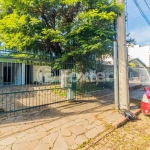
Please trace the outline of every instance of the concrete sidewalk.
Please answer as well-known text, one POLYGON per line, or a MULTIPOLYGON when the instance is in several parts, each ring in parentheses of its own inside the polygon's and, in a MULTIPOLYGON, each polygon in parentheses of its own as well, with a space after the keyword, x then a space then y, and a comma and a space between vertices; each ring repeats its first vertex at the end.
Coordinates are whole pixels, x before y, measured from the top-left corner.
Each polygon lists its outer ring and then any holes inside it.
MULTIPOLYGON (((114 110, 113 99, 113 94, 108 94, 102 97, 98 97, 94 96, 87 100, 82 101, 78 101, 68 104, 57 107, 55 105, 45 110, 41 111, 37 111, 33 113, 21 115, 16 116, 8 118, 4 118, 0 120, 1 125, 0 126, 0 150, 27 150, 25 149, 32 150, 60 150, 77 149, 83 142, 87 141, 92 138, 95 138, 98 134, 102 134, 102 135, 106 132, 108 132, 110 128, 116 127, 124 123, 127 120, 120 114, 114 110)), ((137 114, 140 110, 135 107, 132 107, 134 112, 137 114)))

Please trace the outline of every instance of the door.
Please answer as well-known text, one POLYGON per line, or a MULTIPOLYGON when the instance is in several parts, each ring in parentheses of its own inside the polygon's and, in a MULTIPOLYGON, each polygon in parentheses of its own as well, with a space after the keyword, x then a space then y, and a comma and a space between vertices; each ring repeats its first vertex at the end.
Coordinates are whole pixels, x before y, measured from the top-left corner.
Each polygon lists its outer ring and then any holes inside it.
POLYGON ((25 84, 30 84, 31 81, 30 76, 30 65, 25 65, 25 84))
POLYGON ((4 66, 3 69, 3 82, 9 83, 10 81, 11 83, 11 66, 4 66))

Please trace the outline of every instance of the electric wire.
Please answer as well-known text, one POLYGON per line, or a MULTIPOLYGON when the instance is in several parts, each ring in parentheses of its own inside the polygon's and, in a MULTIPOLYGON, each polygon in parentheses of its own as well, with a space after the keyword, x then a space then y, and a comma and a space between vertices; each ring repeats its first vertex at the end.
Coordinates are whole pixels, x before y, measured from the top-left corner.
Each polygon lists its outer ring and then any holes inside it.
POLYGON ((150 6, 148 4, 146 0, 144 0, 145 3, 149 9, 150 11, 150 6))
MULTIPOLYGON (((128 17, 126 24, 126 28, 128 35, 129 33, 132 38, 135 38, 136 42, 140 44, 141 45, 145 45, 149 44, 149 40, 150 36, 147 33, 148 30, 150 30, 150 22, 146 15, 147 15, 147 13, 144 14, 144 12, 145 9, 142 7, 141 6, 149 7, 150 10, 150 8, 147 2, 147 5, 140 5, 142 4, 137 1, 138 0, 134 0, 131 2, 130 0, 126 0, 126 13, 128 14, 127 19, 128 17), (141 17, 145 20, 145 24, 144 22, 139 22, 140 19, 141 21, 141 17), (140 15, 137 15, 138 11, 140 15), (137 24, 134 23, 137 22, 137 24), (143 13, 144 15, 144 16, 143 17, 143 13), (147 22, 146 20, 147 18, 147 22)), ((145 0, 144 0, 144 1, 148 2, 145 0)), ((148 8, 147 10, 149 11, 148 8)))
POLYGON ((148 24, 150 27, 150 22, 144 13, 139 4, 137 1, 138 0, 133 0, 133 1, 141 14, 145 20, 148 24))

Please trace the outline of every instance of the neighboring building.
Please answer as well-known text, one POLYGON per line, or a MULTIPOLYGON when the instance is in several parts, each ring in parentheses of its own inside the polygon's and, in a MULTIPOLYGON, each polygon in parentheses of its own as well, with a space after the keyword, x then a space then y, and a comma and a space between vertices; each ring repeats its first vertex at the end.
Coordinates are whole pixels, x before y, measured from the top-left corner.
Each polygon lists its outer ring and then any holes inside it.
POLYGON ((22 59, 22 58, 24 54, 22 53, 18 53, 14 52, 15 56, 14 58, 13 54, 11 50, 3 49, 5 50, 0 50, 0 85, 21 85, 30 84, 43 83, 60 82, 60 70, 53 69, 52 67, 48 66, 44 63, 40 61, 37 58, 37 61, 33 59, 32 63, 29 63, 28 59, 22 59), (18 56, 20 55, 21 57, 18 56))
MULTIPOLYGON (((48 83, 52 83, 52 82, 56 83, 60 83, 63 79, 66 74, 67 76, 67 82, 71 82, 71 73, 68 69, 62 70, 58 70, 54 69, 49 66, 44 66, 44 64, 40 62, 38 62, 38 60, 33 63, 26 64, 25 62, 20 59, 5 57, 5 54, 9 54, 9 52, 3 54, 1 51, 0 56, 0 67, 0 85, 23 85, 27 84, 48 83)), ((129 54, 135 53, 139 55, 139 59, 137 58, 129 59, 128 62, 131 62, 135 64, 135 68, 134 69, 130 69, 128 70, 129 80, 132 79, 138 78, 142 81, 146 81, 150 83, 149 70, 147 68, 149 61, 149 46, 145 46, 144 50, 143 50, 138 46, 133 46, 138 49, 135 49, 129 48, 129 54), (143 61, 140 57, 140 55, 143 59, 143 61)), ((114 73, 113 58, 107 56, 103 58, 104 61, 100 62, 104 64, 100 65, 97 69, 93 70, 92 69, 88 71, 85 75, 85 79, 92 81, 112 81, 114 77, 114 73), (101 65, 102 68, 100 70, 101 65)), ((78 79, 80 76, 79 74, 79 77, 77 76, 78 79)), ((98 59, 97 62, 99 61, 98 59)))
POLYGON ((25 65, 21 63, 17 62, 13 59, 12 60, 10 59, 4 59, 0 58, 0 84, 7 85, 18 85, 25 84, 25 80, 24 82, 23 77, 25 77, 25 70, 22 68, 25 68, 25 65))
MULTIPOLYGON (((128 77, 129 81, 137 82, 137 81, 142 83, 142 85, 146 85, 150 84, 150 70, 143 61, 138 58, 135 58, 128 60, 128 63, 133 63, 134 65, 134 67, 130 67, 129 65, 128 70, 128 77)), ((102 64, 104 65, 103 71, 97 74, 98 77, 100 74, 100 78, 103 78, 98 81, 113 81, 114 79, 114 65, 110 63, 109 64, 107 60, 106 63, 102 64)))
POLYGON ((20 62, 15 59, 0 58, 0 85, 21 85, 30 84, 41 83, 46 82, 44 83, 59 82, 60 80, 60 72, 59 70, 55 70, 48 66, 36 65, 31 65, 25 64, 20 61, 20 62))
POLYGON ((137 45, 132 46, 134 47, 128 47, 128 51, 129 59, 135 58, 139 58, 140 60, 146 64, 146 66, 150 67, 150 45, 143 46, 137 45))
POLYGON ((61 71, 59 70, 54 69, 49 66, 33 65, 31 66, 30 67, 30 80, 32 84, 38 82, 42 83, 46 82, 44 83, 60 82, 61 79, 60 78, 61 71))
POLYGON ((138 58, 131 58, 133 59, 129 59, 128 62, 128 63, 132 63, 136 66, 133 67, 140 68, 146 68, 146 64, 143 62, 138 58))

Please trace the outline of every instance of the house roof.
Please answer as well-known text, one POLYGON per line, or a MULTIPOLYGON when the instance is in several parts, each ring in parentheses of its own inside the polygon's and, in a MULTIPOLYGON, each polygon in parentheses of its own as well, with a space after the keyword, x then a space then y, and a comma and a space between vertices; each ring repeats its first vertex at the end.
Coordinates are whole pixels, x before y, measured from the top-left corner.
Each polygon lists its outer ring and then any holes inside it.
MULTIPOLYGON (((138 58, 133 58, 127 61, 130 62, 136 61, 140 63, 143 67, 150 68, 148 67, 147 67, 145 63, 138 58)), ((109 64, 104 62, 103 64, 109 66, 114 66, 114 64, 109 64)))
POLYGON ((128 61, 128 62, 132 62, 136 60, 137 61, 143 65, 145 68, 146 66, 147 65, 138 58, 134 58, 129 60, 128 61))

